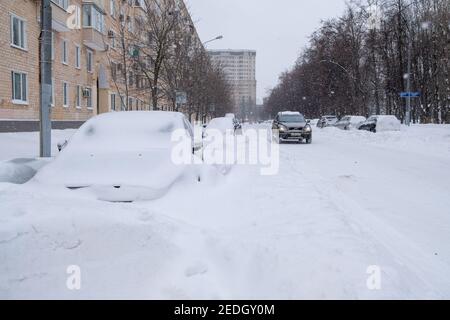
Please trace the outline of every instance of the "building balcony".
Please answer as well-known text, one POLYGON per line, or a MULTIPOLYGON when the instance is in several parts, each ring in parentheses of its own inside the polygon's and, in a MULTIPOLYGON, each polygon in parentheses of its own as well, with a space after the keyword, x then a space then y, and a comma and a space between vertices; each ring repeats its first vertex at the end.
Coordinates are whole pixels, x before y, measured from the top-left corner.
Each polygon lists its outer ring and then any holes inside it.
POLYGON ((52 29, 58 32, 66 32, 70 31, 68 24, 69 19, 70 15, 68 11, 56 4, 52 2, 51 4, 52 10, 52 29))
POLYGON ((100 51, 105 51, 106 47, 104 39, 104 35, 93 27, 83 27, 82 33, 83 43, 88 47, 93 50, 100 51))
POLYGON ((105 11, 105 9, 104 0, 83 0, 82 3, 85 4, 90 4, 95 5, 98 9, 104 13, 105 11))

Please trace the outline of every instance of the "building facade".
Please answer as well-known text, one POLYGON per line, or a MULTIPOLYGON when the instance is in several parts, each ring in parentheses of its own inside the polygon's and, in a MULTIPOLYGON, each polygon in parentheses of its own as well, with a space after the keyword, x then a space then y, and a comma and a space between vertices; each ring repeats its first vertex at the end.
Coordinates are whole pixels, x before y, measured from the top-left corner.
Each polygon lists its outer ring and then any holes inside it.
POLYGON ((248 113, 247 110, 254 107, 256 104, 256 88, 257 84, 256 77, 256 51, 250 50, 207 50, 213 63, 222 67, 225 73, 227 80, 231 87, 234 103, 235 113, 243 119, 245 119, 248 113))
MULTIPOLYGON (((132 65, 128 60, 123 63, 123 56, 120 51, 120 40, 117 35, 125 33, 139 34, 138 25, 146 14, 144 0, 52 0, 52 91, 51 116, 53 121, 82 122, 97 114, 111 111, 130 110, 149 110, 151 106, 149 91, 145 90, 147 82, 137 74, 133 74, 132 65), (125 64, 130 70, 126 88, 126 99, 123 94, 125 85, 121 79, 116 78, 125 64)), ((0 0, 0 7, 0 121, 38 121, 40 105, 39 55, 40 49, 40 22, 41 0, 0 0)), ((176 0, 180 7, 187 12, 183 1, 176 0)))

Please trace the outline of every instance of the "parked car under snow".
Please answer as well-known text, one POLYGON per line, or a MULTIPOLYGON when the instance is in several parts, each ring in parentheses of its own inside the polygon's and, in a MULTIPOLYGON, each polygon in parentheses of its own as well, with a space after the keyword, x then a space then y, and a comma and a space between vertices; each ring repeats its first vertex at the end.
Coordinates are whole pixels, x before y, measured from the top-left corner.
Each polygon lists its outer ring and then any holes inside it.
POLYGON ((395 116, 391 115, 375 115, 370 117, 365 121, 359 124, 358 127, 359 130, 364 130, 376 133, 376 132, 391 131, 400 131, 401 127, 401 123, 395 116))
POLYGON ((327 115, 329 116, 323 116, 317 123, 317 127, 319 128, 323 128, 333 126, 338 122, 338 118, 337 117, 332 115, 327 115))
POLYGON ((173 161, 172 156, 173 147, 180 142, 172 141, 172 135, 175 130, 183 135, 187 142, 193 147, 193 131, 191 125, 181 113, 169 112, 120 112, 100 115, 89 120, 77 131, 55 160, 38 172, 32 181, 46 184, 59 185, 72 190, 86 189, 92 191, 99 200, 115 202, 129 202, 139 200, 152 200, 163 196, 176 182, 186 178, 194 181, 198 181, 199 176, 194 166, 188 164, 180 165, 173 161))
POLYGON ((344 116, 342 119, 337 122, 334 126, 340 129, 345 130, 349 130, 356 129, 359 125, 361 123, 367 120, 366 119, 366 118, 362 116, 344 116))

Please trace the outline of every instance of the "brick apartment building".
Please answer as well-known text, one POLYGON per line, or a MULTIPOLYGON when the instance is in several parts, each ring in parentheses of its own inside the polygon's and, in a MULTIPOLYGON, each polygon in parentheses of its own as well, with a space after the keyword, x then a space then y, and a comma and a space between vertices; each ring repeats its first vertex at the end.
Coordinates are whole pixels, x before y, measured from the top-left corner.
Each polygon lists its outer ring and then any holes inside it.
MULTIPOLYGON (((129 110, 146 110, 150 108, 149 95, 142 90, 132 89, 139 86, 139 79, 130 84, 129 99, 121 99, 120 85, 110 77, 118 70, 112 70, 112 64, 115 68, 121 65, 113 63, 118 21, 123 19, 130 24, 129 32, 133 32, 133 22, 145 13, 143 0, 52 0, 52 105, 51 112, 53 124, 59 123, 61 127, 66 127, 64 123, 78 126, 83 122, 96 114, 124 109, 126 103, 129 110)), ((21 123, 34 123, 30 127, 18 125, 26 129, 35 130, 38 124, 40 103, 39 62, 40 10, 41 0, 0 0, 0 131, 9 131, 8 126, 16 126, 21 123)), ((182 9, 187 10, 182 1, 182 9)))

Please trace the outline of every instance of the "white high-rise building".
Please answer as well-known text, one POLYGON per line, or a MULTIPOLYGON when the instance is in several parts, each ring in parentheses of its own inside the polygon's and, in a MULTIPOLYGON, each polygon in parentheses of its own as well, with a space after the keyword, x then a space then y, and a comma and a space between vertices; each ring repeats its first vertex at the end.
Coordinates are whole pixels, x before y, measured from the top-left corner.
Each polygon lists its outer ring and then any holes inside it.
POLYGON ((239 117, 244 118, 247 116, 247 110, 249 110, 256 105, 256 51, 252 50, 209 50, 208 52, 213 62, 214 63, 220 65, 224 70, 228 81, 232 89, 235 108, 235 112, 239 117))

